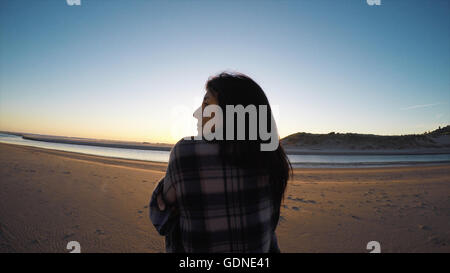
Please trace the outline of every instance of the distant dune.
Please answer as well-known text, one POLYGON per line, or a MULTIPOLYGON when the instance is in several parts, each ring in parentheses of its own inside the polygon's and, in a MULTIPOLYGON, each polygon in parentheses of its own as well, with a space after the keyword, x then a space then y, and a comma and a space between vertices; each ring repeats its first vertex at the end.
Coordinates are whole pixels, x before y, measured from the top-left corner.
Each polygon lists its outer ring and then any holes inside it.
POLYGON ((25 139, 41 141, 57 143, 76 144, 80 145, 97 146, 104 147, 123 148, 134 149, 147 150, 151 150, 170 151, 173 145, 169 144, 156 143, 140 142, 121 141, 109 140, 98 139, 82 138, 59 136, 54 136, 31 134, 19 134, 15 133, 17 135, 21 135, 25 139))
POLYGON ((288 153, 293 154, 394 154, 427 154, 450 153, 450 125, 430 132, 422 134, 394 136, 387 136, 368 134, 346 133, 312 134, 303 132, 290 135, 282 139, 281 142, 288 153))

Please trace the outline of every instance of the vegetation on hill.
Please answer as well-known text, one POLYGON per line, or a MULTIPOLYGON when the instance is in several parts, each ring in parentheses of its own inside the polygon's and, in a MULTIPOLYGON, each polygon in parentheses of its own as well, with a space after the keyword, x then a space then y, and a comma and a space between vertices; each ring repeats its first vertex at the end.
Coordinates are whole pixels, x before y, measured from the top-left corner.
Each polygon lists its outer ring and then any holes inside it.
POLYGON ((339 133, 331 132, 327 134, 314 134, 302 132, 290 135, 281 140, 282 144, 288 148, 321 149, 334 149, 367 150, 387 150, 433 148, 450 148, 450 125, 422 134, 401 135, 395 136, 388 136, 368 134, 346 133, 339 133))

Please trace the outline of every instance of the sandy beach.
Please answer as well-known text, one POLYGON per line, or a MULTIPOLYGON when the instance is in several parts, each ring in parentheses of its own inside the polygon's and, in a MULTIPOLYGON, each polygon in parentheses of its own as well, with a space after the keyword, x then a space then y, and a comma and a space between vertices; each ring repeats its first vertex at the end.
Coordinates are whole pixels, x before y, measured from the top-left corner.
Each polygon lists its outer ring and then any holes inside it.
MULTIPOLYGON (((148 204, 150 195, 157 182, 165 173, 166 164, 132 160, 117 159, 0 143, 0 252, 70 252, 65 248, 69 241, 80 241, 82 252, 164 252, 164 238, 158 235, 148 218, 148 204)), ((382 252, 450 252, 450 165, 345 169, 295 169, 294 179, 289 182, 277 232, 281 252, 368 252, 365 247, 369 241, 379 241, 382 252)))

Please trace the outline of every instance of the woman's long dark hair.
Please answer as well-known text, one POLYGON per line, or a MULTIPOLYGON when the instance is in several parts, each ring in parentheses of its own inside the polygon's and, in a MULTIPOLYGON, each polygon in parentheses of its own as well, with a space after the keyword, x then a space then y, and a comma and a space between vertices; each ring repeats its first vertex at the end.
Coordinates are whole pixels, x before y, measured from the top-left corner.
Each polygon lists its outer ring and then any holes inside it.
MULTIPOLYGON (((292 173, 292 166, 280 142, 277 149, 273 151, 261 151, 261 144, 266 143, 271 141, 263 141, 260 136, 259 127, 259 122, 257 126, 258 131, 257 140, 249 140, 249 118, 246 114, 245 121, 245 140, 236 140, 237 128, 237 116, 234 117, 234 140, 226 140, 226 105, 241 105, 246 108, 249 105, 255 105, 257 110, 257 121, 260 114, 259 105, 266 105, 268 110, 266 119, 268 131, 277 129, 271 127, 271 118, 272 112, 267 98, 261 87, 249 77, 243 74, 237 73, 222 73, 209 79, 206 84, 206 89, 217 97, 219 106, 223 109, 223 140, 219 141, 221 149, 222 156, 238 166, 266 171, 269 173, 273 197, 276 203, 280 204, 283 199, 288 180, 292 173)), ((279 143, 279 138, 275 140, 279 143)))

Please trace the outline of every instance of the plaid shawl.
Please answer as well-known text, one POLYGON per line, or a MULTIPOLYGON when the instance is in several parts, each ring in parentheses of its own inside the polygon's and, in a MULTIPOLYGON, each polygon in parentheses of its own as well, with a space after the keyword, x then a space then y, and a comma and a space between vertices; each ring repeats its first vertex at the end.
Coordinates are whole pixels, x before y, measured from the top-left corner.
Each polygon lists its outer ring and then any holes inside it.
POLYGON ((279 252, 275 231, 279 219, 280 207, 273 202, 270 187, 268 174, 261 170, 250 170, 227 164, 220 155, 218 144, 200 140, 181 140, 172 149, 166 174, 156 187, 150 201, 150 218, 160 235, 166 236, 166 252, 200 252, 204 253, 217 252, 228 253, 237 252, 241 253, 248 252, 258 253, 271 252, 279 252), (161 211, 157 205, 156 196, 161 192, 167 192, 171 187, 175 188, 177 200, 175 204, 167 205, 165 210, 161 211))

